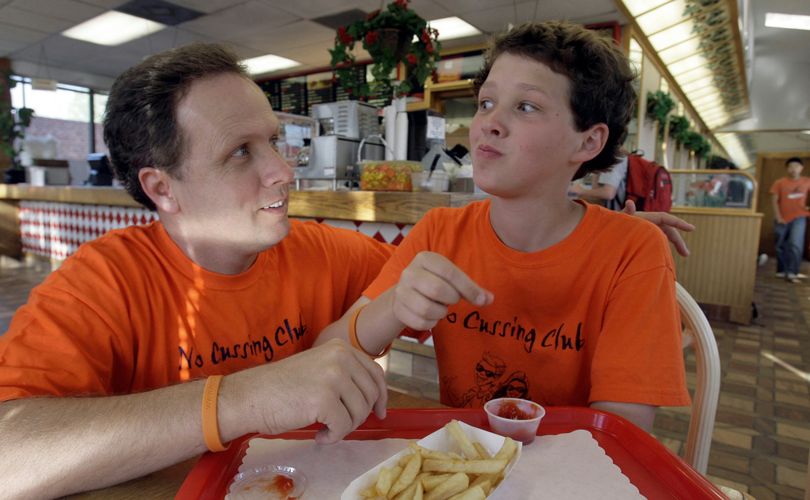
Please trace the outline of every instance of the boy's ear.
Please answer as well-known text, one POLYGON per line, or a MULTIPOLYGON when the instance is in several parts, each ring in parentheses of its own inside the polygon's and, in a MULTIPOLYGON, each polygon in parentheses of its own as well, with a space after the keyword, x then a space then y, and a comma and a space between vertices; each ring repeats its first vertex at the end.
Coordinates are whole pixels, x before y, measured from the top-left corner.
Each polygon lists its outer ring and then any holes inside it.
POLYGON ((607 125, 603 123, 598 123, 581 133, 582 140, 579 148, 575 153, 573 161, 580 164, 595 158, 603 149, 607 141, 609 133, 609 129, 607 125))
POLYGON ((173 195, 172 186, 169 176, 164 170, 152 167, 143 167, 138 173, 139 181, 144 192, 152 201, 159 210, 168 213, 175 213, 179 210, 179 206, 173 195))

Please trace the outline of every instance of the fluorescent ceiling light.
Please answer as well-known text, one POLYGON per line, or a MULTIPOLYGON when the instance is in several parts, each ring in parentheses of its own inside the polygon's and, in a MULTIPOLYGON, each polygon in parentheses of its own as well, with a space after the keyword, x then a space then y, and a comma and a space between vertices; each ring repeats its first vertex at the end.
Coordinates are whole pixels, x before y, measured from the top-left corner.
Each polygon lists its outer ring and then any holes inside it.
POLYGON ((767 27, 804 30, 810 30, 810 16, 804 15, 795 15, 770 12, 766 14, 765 25, 767 27))
POLYGON ((438 30, 438 40, 442 41, 447 40, 471 36, 480 35, 481 31, 476 28, 465 21, 457 17, 448 17, 429 21, 428 23, 430 27, 438 30))
POLYGON ((688 95, 692 91, 703 88, 707 86, 713 85, 713 76, 706 76, 706 77, 686 83, 679 82, 682 91, 688 95))
POLYGON ((651 44, 655 49, 658 52, 675 45, 683 42, 693 37, 693 24, 691 20, 687 20, 653 35, 648 37, 651 44))
POLYGON ((708 95, 718 94, 719 96, 719 91, 713 86, 707 86, 689 93, 688 92, 687 96, 690 101, 695 100, 708 95))
POLYGON ((691 56, 674 63, 668 65, 668 69, 673 76, 685 73, 696 68, 705 66, 707 62, 704 56, 701 53, 697 53, 691 56))
POLYGON ((634 17, 638 16, 668 2, 670 0, 622 0, 626 7, 634 17))
POLYGON ((647 36, 654 34, 682 21, 683 14, 686 8, 685 0, 674 0, 644 14, 636 18, 637 22, 647 36))
POLYGON ((701 80, 707 77, 714 77, 713 71, 706 66, 700 66, 681 73, 673 75, 678 83, 683 87, 683 86, 693 82, 701 80))
POLYGON ((165 28, 165 25, 146 19, 115 11, 109 11, 62 32, 63 36, 96 44, 110 46, 116 46, 150 34, 165 28))
POLYGON ((669 64, 689 56, 700 53, 700 49, 699 45, 700 41, 699 37, 694 37, 681 43, 659 52, 659 56, 664 63, 669 64))
POLYGON ((252 75, 258 75, 275 71, 286 69, 300 65, 299 62, 278 56, 274 55, 264 55, 240 61, 247 66, 248 73, 252 75))

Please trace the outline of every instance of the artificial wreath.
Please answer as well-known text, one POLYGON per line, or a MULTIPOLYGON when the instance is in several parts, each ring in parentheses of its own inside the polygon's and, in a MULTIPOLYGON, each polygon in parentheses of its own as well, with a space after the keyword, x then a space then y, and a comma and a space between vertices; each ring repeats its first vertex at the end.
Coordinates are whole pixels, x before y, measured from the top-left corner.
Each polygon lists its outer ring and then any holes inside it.
POLYGON ((409 93, 415 85, 423 85, 426 79, 434 74, 440 48, 437 30, 428 26, 426 21, 408 7, 408 0, 397 0, 383 9, 369 13, 365 19, 357 21, 337 30, 334 49, 330 49, 331 65, 337 80, 350 96, 360 99, 383 98, 388 102, 394 96, 398 97, 409 93), (374 80, 368 83, 355 69, 356 60, 353 50, 359 40, 372 58, 371 70, 374 80), (405 67, 408 78, 398 82, 393 82, 391 76, 401 62, 405 67))

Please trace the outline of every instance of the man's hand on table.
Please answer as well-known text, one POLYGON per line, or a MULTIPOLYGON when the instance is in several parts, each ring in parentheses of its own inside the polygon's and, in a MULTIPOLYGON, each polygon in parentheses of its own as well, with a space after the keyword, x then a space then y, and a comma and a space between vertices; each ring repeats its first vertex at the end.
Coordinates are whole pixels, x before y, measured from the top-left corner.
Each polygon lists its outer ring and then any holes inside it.
POLYGON ((225 378, 220 393, 220 425, 224 439, 232 439, 249 432, 275 434, 304 427, 317 422, 326 427, 317 433, 316 441, 323 444, 336 442, 364 422, 372 409, 379 418, 384 418, 387 399, 387 389, 382 368, 369 358, 342 341, 333 340, 286 359, 235 373, 225 378))

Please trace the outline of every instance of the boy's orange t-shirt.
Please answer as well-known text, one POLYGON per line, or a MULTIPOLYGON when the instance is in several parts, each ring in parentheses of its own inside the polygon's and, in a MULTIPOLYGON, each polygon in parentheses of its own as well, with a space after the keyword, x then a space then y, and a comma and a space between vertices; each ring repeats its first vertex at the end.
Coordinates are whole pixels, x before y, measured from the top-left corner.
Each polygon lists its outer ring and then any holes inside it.
POLYGON ((626 402, 672 406, 689 404, 682 352, 673 263, 665 235, 651 223, 587 203, 583 220, 567 238, 552 247, 533 253, 518 252, 502 244, 490 224, 488 199, 459 209, 443 208, 431 210, 410 232, 364 295, 374 298, 398 282, 400 274, 420 250, 440 253, 451 260, 480 285, 494 293, 494 303, 482 308, 463 301, 450 307, 448 314, 432 330, 438 364, 441 402, 454 407, 478 407, 490 399, 503 396, 528 398, 541 404, 583 406, 596 401, 626 402))
POLYGON ((143 391, 214 374, 226 374, 283 358, 310 348, 321 330, 342 315, 372 281, 392 252, 390 247, 358 233, 311 222, 292 222, 290 234, 277 245, 259 254, 251 268, 240 275, 224 275, 206 271, 187 258, 159 223, 113 231, 85 245, 31 293, 28 303, 18 310, 7 333, 0 337, 0 401, 40 395, 110 395, 143 391))
POLYGON ((810 191, 810 177, 800 177, 794 180, 788 177, 783 177, 774 182, 769 193, 778 195, 778 203, 780 214, 785 221, 787 223, 800 217, 806 217, 810 215, 807 209, 807 196, 810 191))

